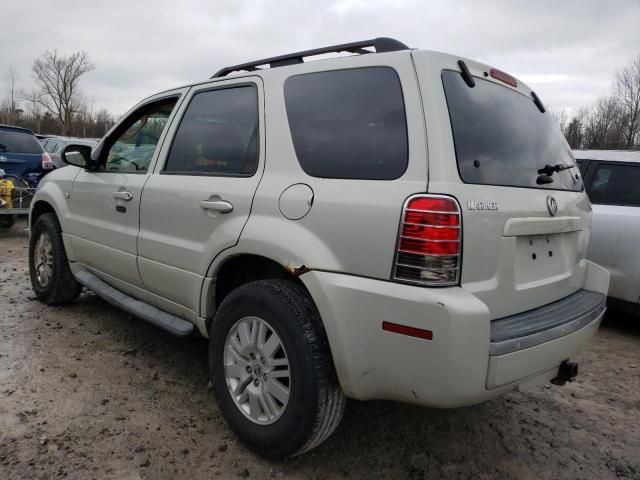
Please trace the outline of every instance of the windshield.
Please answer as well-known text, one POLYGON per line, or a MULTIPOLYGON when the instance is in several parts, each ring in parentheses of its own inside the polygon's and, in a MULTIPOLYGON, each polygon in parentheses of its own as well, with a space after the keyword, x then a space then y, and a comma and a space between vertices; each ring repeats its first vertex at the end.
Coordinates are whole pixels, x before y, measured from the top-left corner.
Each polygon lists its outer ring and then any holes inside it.
POLYGON ((7 152, 34 154, 38 154, 43 152, 42 147, 34 135, 24 132, 12 130, 4 130, 0 129, 0 153, 7 152))
POLYGON ((442 71, 442 78, 451 121, 459 172, 462 180, 466 183, 578 191, 582 190, 582 180, 571 151, 558 126, 549 113, 540 112, 531 98, 508 88, 487 80, 475 78, 475 87, 469 88, 458 71, 442 71), (548 165, 569 166, 575 167, 551 173, 544 184, 538 184, 539 170, 548 165))

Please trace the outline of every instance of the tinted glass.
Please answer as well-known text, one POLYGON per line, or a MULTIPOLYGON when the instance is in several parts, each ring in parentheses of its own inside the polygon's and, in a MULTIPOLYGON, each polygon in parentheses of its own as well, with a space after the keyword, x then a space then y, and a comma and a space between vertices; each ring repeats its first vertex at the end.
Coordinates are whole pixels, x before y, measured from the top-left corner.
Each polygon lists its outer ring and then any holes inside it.
POLYGON ((306 173, 314 177, 359 179, 396 179, 406 171, 408 158, 407 130, 403 97, 399 79, 393 68, 375 67, 313 73, 290 77, 286 82, 284 91, 289 125, 297 157, 301 166, 306 173))
POLYGON ((126 131, 118 136, 109 149, 106 162, 103 168, 106 171, 146 171, 148 168, 162 133, 167 123, 177 99, 166 100, 143 109, 143 111, 134 113, 125 124, 126 131))
POLYGON ((585 174, 588 166, 588 162, 586 160, 576 159, 576 163, 578 164, 579 170, 582 176, 584 177, 585 174))
POLYGON ((443 71, 442 76, 452 127, 459 172, 463 182, 479 184, 556 189, 578 191, 582 189, 582 181, 571 151, 558 126, 549 113, 540 113, 531 98, 508 88, 486 80, 475 78, 476 87, 471 88, 465 83, 459 72, 443 71), (536 183, 538 169, 557 164, 575 166, 570 169, 554 173, 552 183, 540 185, 536 183))
POLYGON ((589 197, 593 203, 602 204, 612 204, 621 205, 640 206, 640 165, 623 165, 599 164, 589 190, 589 197))
POLYGON ((252 175, 257 168, 258 154, 258 102, 257 89, 252 86, 243 86, 202 92, 195 95, 189 105, 179 126, 167 160, 165 171, 172 173, 183 173, 217 175, 252 175))
POLYGON ((0 153, 6 152, 35 154, 39 154, 43 152, 43 149, 40 143, 34 135, 26 132, 0 129, 0 153))

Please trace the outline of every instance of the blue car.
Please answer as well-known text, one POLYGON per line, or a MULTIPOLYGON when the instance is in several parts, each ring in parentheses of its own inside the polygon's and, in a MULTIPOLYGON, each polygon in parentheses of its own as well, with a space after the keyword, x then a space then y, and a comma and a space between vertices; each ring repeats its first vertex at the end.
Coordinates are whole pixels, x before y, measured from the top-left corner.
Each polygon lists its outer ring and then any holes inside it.
POLYGON ((14 126, 0 125, 0 169, 4 171, 6 175, 12 175, 24 178, 40 180, 43 176, 55 167, 48 153, 44 152, 43 148, 32 131, 24 128, 14 126))

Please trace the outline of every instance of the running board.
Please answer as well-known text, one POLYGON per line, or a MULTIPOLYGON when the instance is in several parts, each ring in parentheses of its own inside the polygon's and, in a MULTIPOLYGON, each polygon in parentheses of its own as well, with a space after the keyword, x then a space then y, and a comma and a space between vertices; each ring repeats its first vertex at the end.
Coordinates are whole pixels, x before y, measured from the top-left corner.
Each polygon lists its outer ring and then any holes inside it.
POLYGON ((194 329, 194 325, 190 322, 158 309, 156 307, 135 299, 112 287, 93 274, 85 270, 81 270, 74 274, 75 277, 78 282, 111 304, 116 306, 129 313, 140 318, 177 336, 187 336, 191 334, 194 329))

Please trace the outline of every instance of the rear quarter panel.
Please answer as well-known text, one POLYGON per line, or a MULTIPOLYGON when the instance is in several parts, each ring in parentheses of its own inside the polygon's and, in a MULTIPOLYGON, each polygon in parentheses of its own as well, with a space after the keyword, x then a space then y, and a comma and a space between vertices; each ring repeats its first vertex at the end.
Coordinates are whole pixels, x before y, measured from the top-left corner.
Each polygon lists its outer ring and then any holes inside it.
POLYGON ((412 61, 409 52, 369 55, 311 62, 302 66, 277 68, 264 74, 267 130, 265 172, 255 196, 251 214, 235 252, 244 253, 258 252, 277 260, 283 265, 306 266, 312 269, 335 271, 383 279, 390 279, 401 210, 405 199, 412 194, 425 191, 427 183, 427 164, 424 120, 421 101, 412 61), (328 179, 309 176, 301 168, 294 149, 287 117, 284 94, 285 81, 292 75, 346 68, 359 68, 373 66, 392 67, 399 76, 405 103, 409 148, 408 170, 397 180, 328 179), (313 190, 314 196, 311 210, 300 220, 287 220, 279 210, 279 198, 288 187, 303 182, 313 190))

